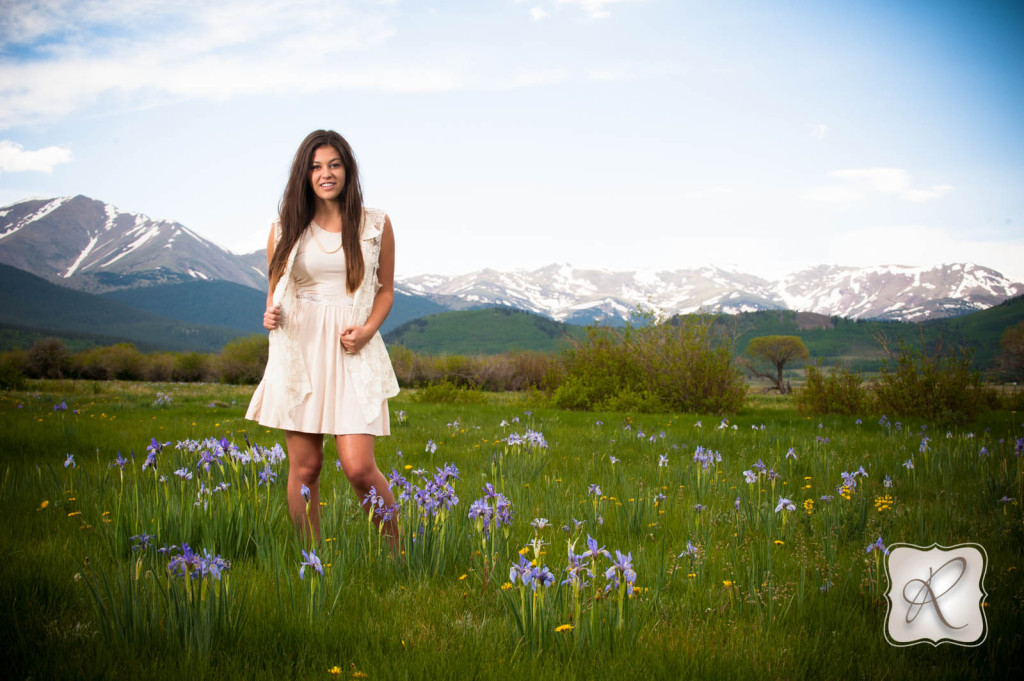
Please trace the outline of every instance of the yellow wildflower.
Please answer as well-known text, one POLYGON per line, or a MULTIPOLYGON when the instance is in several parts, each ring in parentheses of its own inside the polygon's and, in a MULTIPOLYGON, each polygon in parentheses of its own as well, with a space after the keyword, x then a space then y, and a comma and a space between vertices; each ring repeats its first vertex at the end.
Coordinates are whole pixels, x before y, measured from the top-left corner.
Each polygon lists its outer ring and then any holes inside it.
POLYGON ((506 582, 501 586, 501 590, 508 590, 514 588, 513 584, 510 582, 506 582))
POLYGON ((774 544, 777 546, 781 546, 785 544, 785 542, 781 540, 774 540, 774 544))
POLYGON ((44 509, 48 507, 49 505, 49 501, 47 500, 43 500, 40 505, 40 509, 44 509))
POLYGON ((814 500, 809 498, 803 502, 803 506, 805 510, 808 515, 812 514, 814 505, 814 500))
POLYGON ((572 631, 575 627, 571 624, 564 624, 556 627, 555 632, 558 633, 569 631, 572 631))
POLYGON ((463 574, 457 579, 460 581, 464 580, 466 579, 468 575, 467 574, 463 574))
POLYGON ((327 673, 334 675, 340 675, 341 673, 341 668, 337 665, 336 665, 326 671, 329 672, 327 673))
POLYGON ((731 580, 723 580, 723 586, 728 588, 729 587, 733 586, 734 582, 731 580))

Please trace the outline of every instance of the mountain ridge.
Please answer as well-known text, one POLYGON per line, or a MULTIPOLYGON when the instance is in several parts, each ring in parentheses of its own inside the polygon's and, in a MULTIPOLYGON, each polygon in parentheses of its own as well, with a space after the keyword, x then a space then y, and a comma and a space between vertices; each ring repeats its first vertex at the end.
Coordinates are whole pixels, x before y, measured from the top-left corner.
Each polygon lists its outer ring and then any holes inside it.
MULTIPOLYGON (((949 317, 987 308, 1024 292, 1024 284, 1012 281, 992 269, 969 262, 920 267, 897 265, 863 267, 816 265, 773 279, 713 265, 693 269, 618 271, 553 264, 534 269, 502 270, 491 268, 455 275, 396 276, 396 291, 418 302, 409 307, 424 310, 511 307, 572 324, 622 324, 640 307, 664 317, 701 310, 731 313, 785 309, 858 319, 918 321, 949 317)), ((261 251, 235 255, 178 223, 121 211, 109 204, 82 195, 22 201, 0 208, 0 262, 27 271, 58 285, 93 293, 108 293, 146 287, 204 281, 226 281, 261 291, 266 291, 266 259, 261 251)))

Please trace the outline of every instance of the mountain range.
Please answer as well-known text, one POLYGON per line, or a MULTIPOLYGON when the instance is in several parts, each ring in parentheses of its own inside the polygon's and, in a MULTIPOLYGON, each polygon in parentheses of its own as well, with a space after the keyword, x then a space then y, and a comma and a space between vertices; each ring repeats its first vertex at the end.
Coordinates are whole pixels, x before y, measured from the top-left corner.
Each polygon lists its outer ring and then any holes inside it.
POLYGON ((426 275, 401 279, 397 285, 402 290, 423 296, 454 309, 492 305, 511 306, 570 323, 611 322, 628 319, 639 306, 664 317, 701 311, 734 313, 783 309, 849 318, 913 321, 947 317, 988 308, 1024 291, 1024 285, 1011 281, 994 270, 969 263, 955 263, 926 268, 894 265, 864 268, 823 265, 803 270, 772 281, 757 276, 712 266, 691 270, 622 272, 576 269, 568 265, 553 265, 533 270, 502 272, 488 269, 457 276, 426 275))
MULTIPOLYGON (((532 270, 501 271, 489 268, 460 275, 426 275, 397 277, 395 319, 403 321, 434 312, 494 306, 511 307, 573 324, 624 322, 640 306, 664 317, 701 310, 731 313, 784 309, 857 319, 924 321, 988 308, 1024 292, 1024 284, 1012 281, 991 269, 968 262, 924 267, 891 265, 863 268, 820 264, 774 280, 714 266, 686 270, 619 272, 554 265, 532 270)), ((164 313, 178 296, 177 286, 189 285, 187 293, 193 300, 203 296, 201 283, 228 282, 260 293, 252 298, 257 317, 266 288, 265 255, 261 252, 237 255, 218 246, 179 223, 121 211, 111 205, 83 196, 26 200, 0 208, 0 262, 31 273, 57 285, 91 293, 106 293, 124 302, 164 313)), ((206 309, 204 318, 189 321, 216 324, 216 310, 206 309)))

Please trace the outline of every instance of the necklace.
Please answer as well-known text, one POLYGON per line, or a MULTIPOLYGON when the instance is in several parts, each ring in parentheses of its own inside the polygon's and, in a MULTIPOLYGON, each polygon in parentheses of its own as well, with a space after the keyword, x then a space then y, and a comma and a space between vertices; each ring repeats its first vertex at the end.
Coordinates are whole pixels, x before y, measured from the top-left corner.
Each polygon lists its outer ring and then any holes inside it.
POLYGON ((329 255, 337 252, 342 249, 343 244, 343 240, 339 240, 339 246, 333 250, 326 250, 316 235, 315 223, 310 223, 310 230, 311 234, 319 249, 324 253, 329 255))

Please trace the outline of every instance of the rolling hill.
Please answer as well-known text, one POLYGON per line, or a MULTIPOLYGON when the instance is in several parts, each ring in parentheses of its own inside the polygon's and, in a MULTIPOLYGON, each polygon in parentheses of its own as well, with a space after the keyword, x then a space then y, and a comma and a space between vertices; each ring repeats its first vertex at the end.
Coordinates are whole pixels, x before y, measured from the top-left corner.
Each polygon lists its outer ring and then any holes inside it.
POLYGON ((243 330, 184 322, 136 309, 119 301, 58 286, 16 268, 0 264, 0 323, 17 329, 22 336, 29 330, 59 336, 65 332, 109 339, 113 342, 124 341, 132 342, 145 349, 216 351, 233 338, 247 334, 243 330))
MULTIPOLYGON (((226 281, 197 281, 175 284, 167 284, 113 291, 102 295, 106 298, 119 301, 141 310, 158 310, 164 316, 196 324, 221 326, 247 333, 267 333, 262 324, 262 316, 266 303, 266 292, 226 281)), ((446 308, 425 298, 396 292, 393 308, 381 329, 384 334, 412 319, 444 311, 446 308)))
POLYGON ((434 314, 407 322, 384 336, 387 344, 403 346, 420 354, 496 354, 513 350, 557 351, 568 337, 581 339, 585 334, 585 328, 565 324, 534 314, 511 308, 493 307, 473 310, 453 311, 434 314))

